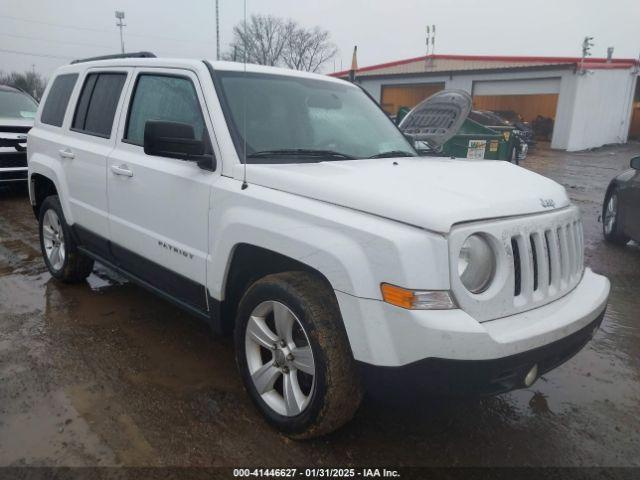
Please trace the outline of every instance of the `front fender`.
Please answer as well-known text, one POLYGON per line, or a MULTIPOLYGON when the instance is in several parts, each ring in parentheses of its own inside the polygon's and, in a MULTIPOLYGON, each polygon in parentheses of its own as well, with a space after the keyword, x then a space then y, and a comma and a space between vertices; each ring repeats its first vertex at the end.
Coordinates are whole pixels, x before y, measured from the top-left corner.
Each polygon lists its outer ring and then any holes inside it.
POLYGON ((235 247, 240 244, 249 244, 273 251, 309 266, 324 275, 335 290, 362 298, 381 299, 380 282, 386 282, 410 288, 442 290, 449 289, 447 238, 439 234, 364 213, 262 187, 251 185, 246 191, 234 190, 214 193, 210 220, 212 244, 211 266, 208 270, 208 285, 213 298, 224 299, 225 282, 235 247))

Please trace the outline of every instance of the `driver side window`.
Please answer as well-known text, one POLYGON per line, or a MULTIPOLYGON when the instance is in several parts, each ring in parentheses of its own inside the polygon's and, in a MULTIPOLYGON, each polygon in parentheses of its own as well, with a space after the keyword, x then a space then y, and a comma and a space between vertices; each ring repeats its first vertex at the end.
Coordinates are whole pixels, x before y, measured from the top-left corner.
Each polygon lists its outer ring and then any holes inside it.
POLYGON ((148 74, 139 74, 130 106, 124 140, 135 145, 143 145, 145 125, 147 121, 167 121, 183 123, 193 126, 196 139, 203 140, 205 126, 196 91, 190 79, 176 76, 148 74))

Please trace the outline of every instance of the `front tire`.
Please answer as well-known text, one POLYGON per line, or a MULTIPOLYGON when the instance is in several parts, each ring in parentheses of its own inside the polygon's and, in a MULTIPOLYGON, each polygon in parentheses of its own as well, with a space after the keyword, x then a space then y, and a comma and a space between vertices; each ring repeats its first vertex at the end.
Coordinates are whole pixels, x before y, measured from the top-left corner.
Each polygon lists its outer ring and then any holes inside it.
POLYGON ((509 161, 514 164, 517 165, 519 165, 519 161, 517 147, 515 146, 513 146, 510 152, 509 161))
POLYGON ((43 202, 39 214, 39 231, 41 250, 46 266, 53 277, 67 283, 77 283, 86 279, 92 271, 94 262, 79 251, 71 231, 65 220, 58 196, 49 196, 43 202))
POLYGON ((618 190, 614 187, 608 191, 603 204, 602 216, 603 234, 606 241, 618 245, 625 245, 629 242, 630 238, 626 236, 620 227, 619 221, 618 190))
POLYGON ((317 437, 335 430, 351 419, 361 402, 362 392, 360 380, 341 319, 336 299, 331 290, 322 280, 306 272, 287 272, 267 276, 253 284, 240 301, 235 330, 236 360, 246 389, 255 405, 270 424, 292 438, 301 439, 317 437))

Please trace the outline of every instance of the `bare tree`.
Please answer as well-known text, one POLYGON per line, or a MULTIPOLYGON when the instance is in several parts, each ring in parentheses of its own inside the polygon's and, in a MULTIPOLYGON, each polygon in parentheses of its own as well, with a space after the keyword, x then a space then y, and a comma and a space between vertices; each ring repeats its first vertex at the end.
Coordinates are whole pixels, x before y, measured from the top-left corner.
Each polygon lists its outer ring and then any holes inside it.
POLYGON ((28 71, 24 73, 14 72, 7 74, 0 74, 0 84, 8 85, 22 90, 28 93, 38 100, 40 100, 46 86, 46 80, 38 73, 32 71, 28 71))
POLYGON ((230 45, 230 52, 225 55, 226 59, 263 65, 274 66, 279 64, 286 41, 285 24, 282 19, 269 15, 252 15, 246 25, 246 30, 244 23, 240 23, 233 28, 233 40, 230 45))
POLYGON ((329 32, 318 27, 311 29, 307 29, 293 24, 288 27, 287 41, 283 54, 283 61, 286 66, 293 69, 313 72, 317 72, 325 63, 333 58, 337 52, 337 48, 330 40, 330 36, 329 32))
POLYGON ((245 26, 242 22, 234 27, 232 40, 229 51, 223 56, 224 59, 241 62, 245 60, 250 63, 273 66, 286 66, 293 69, 316 72, 328 61, 336 55, 338 49, 330 40, 330 33, 317 27, 308 29, 291 20, 284 20, 280 18, 268 15, 252 15, 245 26))

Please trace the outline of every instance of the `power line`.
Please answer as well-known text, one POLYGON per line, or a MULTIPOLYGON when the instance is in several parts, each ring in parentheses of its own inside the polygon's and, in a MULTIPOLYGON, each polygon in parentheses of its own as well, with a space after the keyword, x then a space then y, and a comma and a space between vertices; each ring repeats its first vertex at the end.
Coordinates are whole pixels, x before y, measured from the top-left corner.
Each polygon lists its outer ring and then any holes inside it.
POLYGON ((56 40, 40 38, 32 37, 23 35, 7 33, 2 32, 0 35, 4 36, 8 36, 25 39, 33 40, 50 43, 56 43, 74 45, 87 47, 111 49, 113 46, 93 44, 75 42, 56 40))
POLYGON ((5 15, 0 15, 0 18, 4 18, 23 22, 40 24, 54 27, 88 31, 104 33, 111 33, 109 30, 75 26, 69 25, 58 24, 39 20, 27 19, 13 16, 5 15))
POLYGON ((8 49, 1 49, 0 47, 0 52, 10 53, 15 54, 26 55, 40 57, 52 58, 68 60, 72 60, 73 58, 74 57, 59 56, 57 55, 43 54, 28 52, 21 51, 8 49))
MULTIPOLYGON (((4 18, 17 21, 40 24, 58 28, 64 28, 85 31, 97 32, 105 34, 111 34, 112 30, 102 29, 98 29, 86 27, 81 27, 73 25, 69 25, 59 24, 37 20, 28 19, 6 15, 0 15, 0 18, 4 18)), ((214 45, 215 41, 193 40, 189 40, 153 35, 128 33, 129 37, 149 38, 175 42, 196 43, 207 44, 214 45)))

